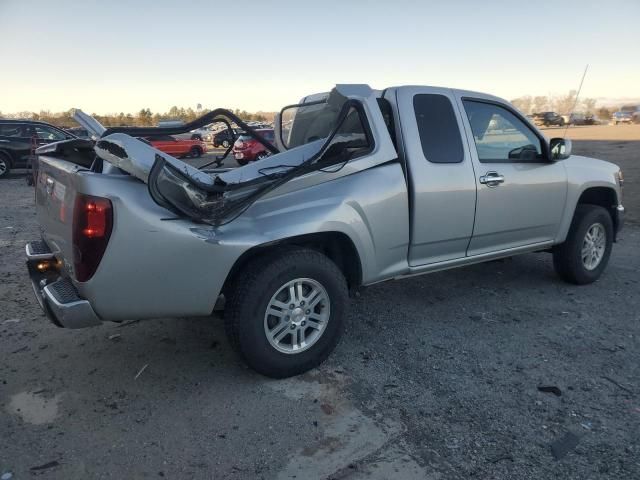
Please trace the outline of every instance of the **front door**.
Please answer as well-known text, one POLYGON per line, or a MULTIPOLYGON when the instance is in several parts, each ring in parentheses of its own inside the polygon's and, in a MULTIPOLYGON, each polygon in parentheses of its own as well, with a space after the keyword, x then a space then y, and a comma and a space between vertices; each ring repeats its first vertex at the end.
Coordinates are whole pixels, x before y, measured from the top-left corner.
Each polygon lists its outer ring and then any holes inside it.
POLYGON ((465 114, 465 123, 473 138, 472 155, 475 167, 477 188, 477 203, 473 234, 466 254, 470 256, 553 241, 558 229, 565 207, 567 183, 566 172, 563 163, 550 161, 546 140, 525 122, 517 112, 507 105, 493 101, 476 98, 457 98, 465 114))

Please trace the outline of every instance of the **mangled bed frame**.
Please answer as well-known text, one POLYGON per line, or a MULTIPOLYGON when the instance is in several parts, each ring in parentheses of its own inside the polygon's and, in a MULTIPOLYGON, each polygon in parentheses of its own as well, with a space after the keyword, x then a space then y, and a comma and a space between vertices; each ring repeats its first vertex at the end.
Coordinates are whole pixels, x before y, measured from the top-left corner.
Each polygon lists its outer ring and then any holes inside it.
MULTIPOLYGON (((370 146, 373 142, 362 102, 356 99, 343 97, 344 101, 339 111, 335 125, 328 137, 312 141, 291 150, 281 151, 230 111, 225 109, 216 109, 189 123, 173 127, 114 127, 106 128, 94 119, 77 109, 73 117, 97 138, 94 149, 100 161, 105 161, 145 182, 154 201, 175 213, 217 226, 231 221, 262 196, 293 178, 313 170, 330 166, 322 161, 325 152, 349 145, 349 139, 341 139, 340 127, 354 108, 364 123, 366 140, 370 146), (138 137, 181 134, 217 122, 222 123, 231 131, 231 124, 235 123, 270 152, 271 156, 258 162, 253 162, 242 168, 201 170, 215 163, 219 168, 221 157, 199 169, 160 151, 138 137)), ((350 157, 346 154, 340 161, 346 163, 350 157)), ((229 147, 224 156, 231 152, 229 147)))

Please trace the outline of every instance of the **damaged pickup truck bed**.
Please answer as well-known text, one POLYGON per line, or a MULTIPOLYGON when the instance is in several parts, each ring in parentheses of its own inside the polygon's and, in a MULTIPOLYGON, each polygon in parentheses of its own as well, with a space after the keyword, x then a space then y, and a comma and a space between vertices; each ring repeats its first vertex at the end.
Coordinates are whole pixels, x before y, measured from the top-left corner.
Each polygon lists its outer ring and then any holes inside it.
POLYGON ((342 332, 349 293, 369 284, 535 251, 552 251, 556 270, 563 279, 579 285, 597 280, 603 272, 622 221, 622 174, 617 166, 603 161, 571 155, 571 142, 560 138, 548 140, 505 100, 475 92, 416 86, 373 90, 365 85, 339 85, 330 92, 306 97, 300 104, 285 107, 277 118, 275 146, 262 138, 229 111, 218 109, 191 123, 177 128, 106 128, 78 110, 75 118, 98 139, 95 143, 75 139, 40 148, 35 204, 43 238, 26 244, 29 271, 37 299, 55 325, 77 328, 113 321, 178 316, 210 316, 215 309, 223 310, 229 341, 253 369, 273 377, 293 376, 316 366, 332 352, 342 332), (237 169, 197 169, 157 150, 137 137, 184 132, 214 122, 236 123, 272 153, 267 158, 237 169))

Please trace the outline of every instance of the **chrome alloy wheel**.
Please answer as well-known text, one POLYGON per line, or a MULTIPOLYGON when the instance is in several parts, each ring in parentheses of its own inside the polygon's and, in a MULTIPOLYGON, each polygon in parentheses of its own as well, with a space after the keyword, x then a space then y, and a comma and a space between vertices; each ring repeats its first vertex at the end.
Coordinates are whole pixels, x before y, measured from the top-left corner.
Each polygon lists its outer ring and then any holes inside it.
POLYGON ((4 175, 6 173, 7 169, 7 165, 5 160, 0 155, 0 177, 4 175))
POLYGON ((307 350, 317 342, 325 331, 330 315, 330 300, 326 290, 318 281, 308 278, 299 278, 288 282, 278 289, 269 302, 264 317, 264 330, 270 345, 280 352, 288 354, 295 354, 307 350))
POLYGON ((604 227, 601 223, 595 223, 589 227, 583 241, 581 252, 581 257, 583 265, 586 269, 591 271, 598 267, 604 256, 606 245, 606 231, 604 227))

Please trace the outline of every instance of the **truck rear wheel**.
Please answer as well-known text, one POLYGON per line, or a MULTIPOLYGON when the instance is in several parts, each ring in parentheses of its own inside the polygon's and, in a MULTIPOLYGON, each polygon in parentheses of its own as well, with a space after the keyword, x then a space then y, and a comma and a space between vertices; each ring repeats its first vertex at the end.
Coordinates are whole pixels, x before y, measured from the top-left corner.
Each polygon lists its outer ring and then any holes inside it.
POLYGON ((553 260, 555 269, 559 276, 568 282, 580 285, 594 282, 599 278, 606 267, 612 250, 613 234, 613 223, 610 215, 602 206, 582 204, 577 206, 568 235, 564 243, 556 246, 553 251, 553 260))
POLYGON ((225 311, 225 326, 230 343, 239 352, 250 367, 260 373, 273 378, 285 378, 308 371, 323 362, 337 345, 343 330, 343 324, 348 298, 348 290, 344 276, 337 266, 326 256, 314 250, 295 247, 291 249, 283 249, 258 260, 236 276, 231 287, 225 311))

